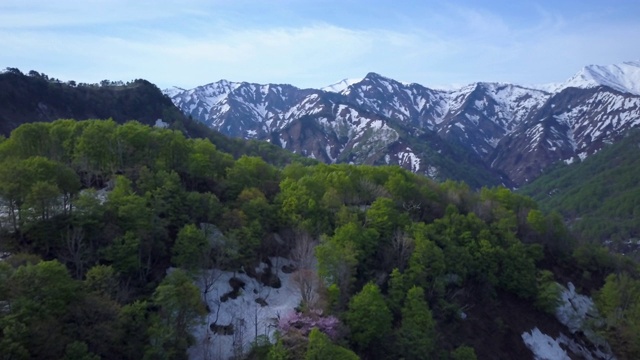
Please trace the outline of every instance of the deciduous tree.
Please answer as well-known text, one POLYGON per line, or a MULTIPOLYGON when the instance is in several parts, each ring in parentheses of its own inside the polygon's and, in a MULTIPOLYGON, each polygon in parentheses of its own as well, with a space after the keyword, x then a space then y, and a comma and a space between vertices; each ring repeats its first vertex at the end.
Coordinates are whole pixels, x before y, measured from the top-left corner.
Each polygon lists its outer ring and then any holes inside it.
POLYGON ((402 309, 402 323, 398 333, 398 339, 400 352, 406 360, 430 358, 434 352, 436 341, 436 335, 435 322, 427 302, 425 301, 423 289, 415 286, 408 291, 405 303, 402 309))
POLYGON ((378 347, 383 340, 391 333, 392 325, 392 315, 378 287, 375 284, 367 283, 360 292, 352 297, 346 315, 347 324, 351 331, 351 340, 358 349, 365 351, 369 349, 378 347))
POLYGON ((309 337, 309 342, 306 354, 304 360, 325 360, 329 359, 336 360, 357 360, 359 359, 357 355, 348 349, 341 347, 332 343, 328 337, 316 328, 311 330, 309 337))

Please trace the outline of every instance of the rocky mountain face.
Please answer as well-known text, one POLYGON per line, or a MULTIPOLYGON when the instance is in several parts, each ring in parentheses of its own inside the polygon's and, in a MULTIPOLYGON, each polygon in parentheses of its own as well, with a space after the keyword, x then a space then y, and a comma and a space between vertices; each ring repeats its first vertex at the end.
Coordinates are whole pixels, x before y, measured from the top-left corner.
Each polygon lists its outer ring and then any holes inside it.
POLYGON ((630 62, 619 65, 586 67, 565 83, 536 88, 500 83, 477 83, 455 90, 435 90, 416 84, 405 84, 371 72, 360 80, 346 80, 322 89, 300 89, 290 85, 265 85, 221 81, 187 90, 175 88, 164 91, 184 113, 225 134, 236 137, 265 140, 297 153, 329 163, 348 162, 371 164, 394 164, 437 179, 451 178, 466 181, 473 186, 502 184, 517 187, 539 176, 545 168, 558 161, 572 162, 595 153, 606 143, 617 141, 628 129, 640 125, 640 62, 630 62))
POLYGON ((560 160, 570 163, 581 160, 599 151, 605 144, 615 142, 622 138, 629 129, 640 126, 640 96, 621 92, 604 86, 593 88, 567 88, 554 95, 535 112, 530 115, 518 128, 500 141, 491 156, 492 167, 505 171, 515 183, 524 184, 538 176, 548 166, 560 160))

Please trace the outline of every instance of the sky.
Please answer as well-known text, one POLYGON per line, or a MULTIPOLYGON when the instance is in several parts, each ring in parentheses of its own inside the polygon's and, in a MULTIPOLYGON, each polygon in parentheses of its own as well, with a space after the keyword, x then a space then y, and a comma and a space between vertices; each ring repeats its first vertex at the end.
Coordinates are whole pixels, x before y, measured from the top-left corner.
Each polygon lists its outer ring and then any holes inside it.
POLYGON ((640 58, 640 0, 517 0, 419 1, 347 0, 82 0, 0 0, 0 69, 14 67, 26 72, 35 70, 61 80, 94 83, 105 79, 126 81, 143 78, 162 88, 176 86, 187 89, 220 80, 291 84, 303 88, 319 88, 347 78, 361 78, 371 71, 400 81, 417 83, 434 88, 454 88, 478 81, 507 82, 525 85, 563 82, 588 64, 610 65, 640 58))

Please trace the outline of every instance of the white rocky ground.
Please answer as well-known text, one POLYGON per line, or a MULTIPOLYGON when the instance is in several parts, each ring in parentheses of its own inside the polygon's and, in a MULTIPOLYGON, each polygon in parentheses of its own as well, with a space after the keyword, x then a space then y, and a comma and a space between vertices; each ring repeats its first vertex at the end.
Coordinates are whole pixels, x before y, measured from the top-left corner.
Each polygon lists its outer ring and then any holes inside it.
MULTIPOLYGON (((189 349, 189 357, 193 360, 210 360, 227 359, 240 352, 245 353, 249 350, 251 345, 258 336, 266 336, 272 339, 278 318, 293 310, 300 302, 301 296, 289 274, 282 272, 282 266, 292 264, 290 260, 282 258, 271 258, 272 271, 281 280, 281 288, 275 288, 265 286, 257 280, 241 273, 236 273, 235 278, 243 281, 245 285, 236 299, 220 300, 224 295, 232 291, 229 281, 234 276, 234 272, 211 270, 200 279, 198 286, 204 291, 207 282, 212 285, 204 297, 210 310, 206 317, 206 321, 194 331, 197 343, 189 349), (233 325, 233 334, 214 333, 210 324, 221 326, 233 325), (257 301, 264 300, 267 304, 263 307, 257 301)), ((267 268, 267 264, 263 264, 257 269, 260 273, 267 268)))
POLYGON ((528 332, 524 332, 521 336, 527 347, 533 352, 535 360, 558 360, 570 359, 567 350, 588 360, 604 359, 609 360, 616 360, 605 340, 598 336, 591 330, 590 326, 598 322, 600 317, 595 306, 592 298, 577 293, 573 284, 569 282, 562 292, 560 305, 556 309, 556 318, 567 327, 571 334, 582 332, 590 343, 586 344, 562 333, 555 339, 541 332, 537 327, 528 332))

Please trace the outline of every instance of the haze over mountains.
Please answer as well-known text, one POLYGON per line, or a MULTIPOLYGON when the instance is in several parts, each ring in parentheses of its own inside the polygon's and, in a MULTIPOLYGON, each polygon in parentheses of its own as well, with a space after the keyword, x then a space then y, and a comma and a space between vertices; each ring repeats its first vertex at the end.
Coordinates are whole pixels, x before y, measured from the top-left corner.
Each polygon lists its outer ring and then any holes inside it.
POLYGON ((589 65, 563 83, 529 87, 504 83, 477 82, 455 90, 432 89, 416 83, 407 84, 371 72, 361 79, 345 80, 321 89, 301 89, 291 85, 220 81, 190 89, 171 88, 164 91, 185 114, 224 134, 242 138, 266 140, 297 153, 329 163, 346 162, 373 164, 395 164, 436 179, 455 178, 469 182, 473 186, 500 184, 516 187, 526 183, 538 176, 550 165, 560 160, 570 163, 587 157, 600 150, 604 144, 615 142, 629 129, 640 125, 640 60, 607 66, 589 65), (457 174, 450 168, 452 163, 462 165, 470 175, 457 174))

